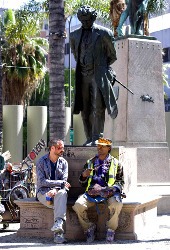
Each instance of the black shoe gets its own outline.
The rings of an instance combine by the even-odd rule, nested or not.
[[[83,146],[88,146],[89,143],[92,143],[92,139],[87,139],[85,143],[84,142]]]

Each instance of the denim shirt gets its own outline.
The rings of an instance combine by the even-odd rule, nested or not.
[[[62,188],[62,184],[66,181],[67,181],[68,175],[68,163],[63,157],[59,157],[57,161],[56,169],[55,174],[55,180],[51,180],[51,166],[49,156],[49,154],[46,154],[39,159],[36,164],[36,168],[37,184],[37,193],[40,192],[41,194],[45,194],[47,192],[51,189],[56,188]]]

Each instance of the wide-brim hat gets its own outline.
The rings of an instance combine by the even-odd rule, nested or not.
[[[96,146],[97,145],[110,146],[112,145],[112,141],[110,139],[104,138],[99,138],[99,139],[95,141]]]

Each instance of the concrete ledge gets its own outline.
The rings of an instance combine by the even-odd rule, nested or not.
[[[116,239],[132,240],[136,240],[140,238],[140,234],[152,227],[155,226],[155,222],[157,215],[157,204],[159,200],[159,197],[153,198],[144,202],[131,201],[124,201],[122,210],[120,215],[118,228],[116,231]],[[44,206],[40,202],[35,200],[34,198],[18,200],[17,199],[16,203],[20,208],[20,227],[17,233],[18,236],[27,237],[53,237],[53,232],[50,230],[53,224],[53,210]],[[68,201],[67,210],[67,222],[65,226],[66,238],[69,240],[85,240],[85,236],[82,230],[80,225],[76,213],[72,209],[73,202]],[[90,220],[97,224],[97,239],[104,239],[106,230],[105,223],[109,215],[108,209],[106,209],[105,204],[99,204],[100,214],[97,214],[95,206],[88,210],[88,215]]]
[[[160,215],[166,215],[170,214],[170,183],[140,183],[136,189],[135,192],[141,195],[146,197],[146,196],[150,195],[154,196],[158,196],[161,197],[161,198],[158,203],[157,208],[157,214]],[[134,191],[133,194],[134,196]]]

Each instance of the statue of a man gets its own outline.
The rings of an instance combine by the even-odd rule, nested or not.
[[[78,114],[81,112],[85,133],[87,140],[83,145],[86,146],[93,146],[104,130],[105,115],[105,111],[107,108],[108,113],[113,119],[117,117],[118,111],[117,104],[115,98],[114,91],[112,86],[114,82],[115,76],[114,72],[110,66],[110,65],[116,61],[116,53],[114,45],[114,37],[112,31],[104,27],[95,24],[95,22],[97,15],[96,11],[92,8],[88,6],[83,6],[78,11],[77,16],[82,24],[82,26],[70,34],[70,45],[76,61],[77,62],[76,71],[75,99],[73,113]]]

